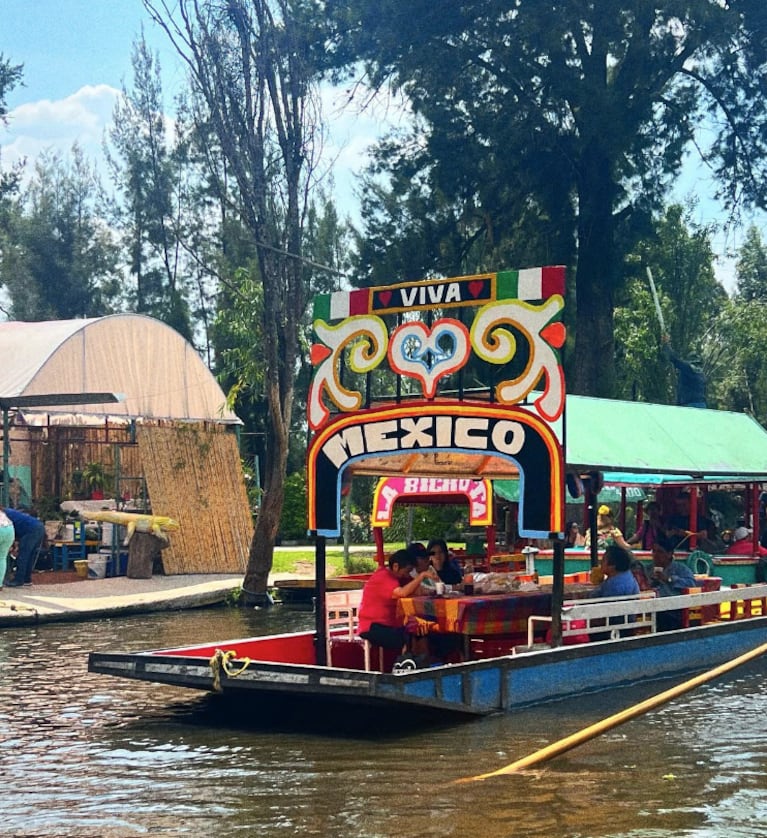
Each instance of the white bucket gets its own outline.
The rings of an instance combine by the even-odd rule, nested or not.
[[[111,547],[112,543],[113,527],[113,523],[109,522],[102,522],[101,527],[101,544],[107,545]]]
[[[87,560],[88,564],[88,578],[105,578],[106,574],[107,564],[109,560],[109,556],[97,554],[89,556]]]
[[[74,541],[74,524],[66,524],[63,529],[64,537],[64,541],[68,541],[70,542]]]

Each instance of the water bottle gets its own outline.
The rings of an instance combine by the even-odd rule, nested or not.
[[[470,562],[465,565],[463,581],[463,586],[464,594],[469,595],[473,595],[474,591],[474,580],[473,575],[474,571],[473,566]]]

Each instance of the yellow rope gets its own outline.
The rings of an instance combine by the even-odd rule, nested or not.
[[[216,649],[214,654],[208,662],[213,674],[213,690],[217,692],[222,692],[220,677],[222,670],[229,677],[236,678],[246,670],[251,662],[249,657],[242,658],[242,663],[239,669],[235,669],[230,666],[230,661],[237,658],[237,654],[235,650],[230,650],[224,651],[220,649]]]

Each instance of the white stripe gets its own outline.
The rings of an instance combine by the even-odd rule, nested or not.
[[[349,316],[350,308],[350,292],[341,291],[331,293],[330,306],[330,320],[340,319],[344,319]]]
[[[542,268],[535,268],[523,269],[518,271],[518,298],[522,300],[534,300],[541,299],[542,295]]]

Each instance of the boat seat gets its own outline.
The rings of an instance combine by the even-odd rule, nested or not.
[[[378,671],[384,671],[384,650],[380,647],[375,647],[368,641],[357,635],[359,626],[358,613],[362,597],[362,589],[326,592],[326,616],[325,620],[327,665],[333,666],[333,650],[341,645],[346,647],[345,652],[349,652],[349,645],[361,647],[363,664],[365,671],[371,671],[373,651],[377,649]]]

